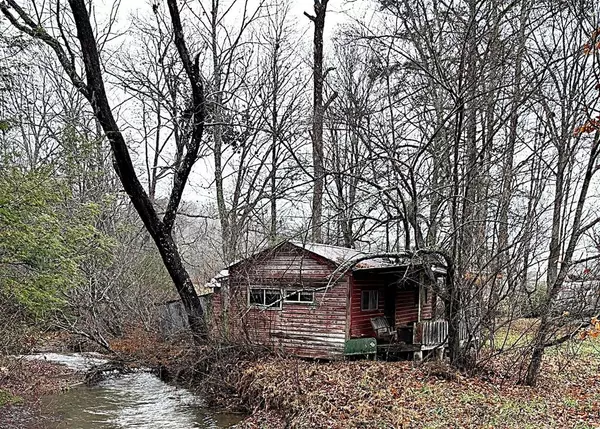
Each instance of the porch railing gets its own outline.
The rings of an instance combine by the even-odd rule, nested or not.
[[[425,347],[434,347],[447,344],[448,336],[448,320],[429,320],[431,321],[416,322],[413,331],[413,344],[419,344]],[[470,337],[465,323],[461,323],[459,335],[461,342],[466,340]]]

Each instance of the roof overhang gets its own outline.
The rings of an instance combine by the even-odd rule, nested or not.
[[[422,263],[414,263],[412,264],[409,263],[405,264],[388,265],[375,267],[360,267],[358,266],[352,269],[352,272],[356,273],[386,274],[405,274],[408,270],[418,271],[427,269],[426,265]],[[435,278],[436,277],[441,277],[446,276],[447,272],[446,268],[438,265],[434,265],[429,267]]]

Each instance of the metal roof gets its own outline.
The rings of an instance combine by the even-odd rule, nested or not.
[[[338,265],[342,265],[347,264],[354,271],[380,269],[388,269],[398,267],[405,267],[422,264],[421,258],[404,258],[392,255],[388,256],[374,256],[368,259],[369,253],[354,249],[343,247],[319,243],[295,241],[285,241],[273,247],[269,247],[247,258],[232,263],[228,268],[230,268],[258,255],[270,250],[274,250],[287,243],[299,248],[303,249]],[[229,273],[227,267],[205,285],[218,288],[221,282],[228,277]],[[361,260],[353,265],[353,262],[362,258],[368,258]]]
[[[364,252],[349,248],[324,244],[308,242],[304,243],[297,241],[288,241],[292,244],[313,253],[337,264],[341,264],[362,256],[368,255]]]
[[[331,245],[308,242],[304,243],[297,241],[289,241],[291,244],[304,249],[339,265],[350,263],[354,260],[370,256],[369,253],[354,249]],[[405,266],[410,265],[410,261],[401,261],[396,258],[391,258],[376,257],[362,260],[355,265],[352,269],[366,269],[383,268],[396,266]]]

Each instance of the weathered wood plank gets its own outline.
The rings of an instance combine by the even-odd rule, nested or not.
[[[288,250],[283,249],[249,265],[241,264],[230,271],[230,285],[233,295],[231,312],[237,320],[237,331],[244,334],[249,341],[266,344],[284,352],[300,356],[330,358],[342,356],[346,334],[348,282],[345,278],[326,291],[321,290],[327,283],[334,267],[299,252],[295,249]],[[292,289],[299,285],[303,288],[316,290],[314,304],[283,302],[281,310],[268,310],[257,308],[248,308],[248,289],[252,286],[260,286]]]

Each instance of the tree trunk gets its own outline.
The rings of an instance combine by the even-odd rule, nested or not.
[[[219,8],[219,0],[213,0],[210,18],[210,35],[211,39],[210,41],[212,60],[212,89],[213,95],[210,104],[213,127],[212,125],[213,148],[216,199],[221,229],[222,245],[222,251],[225,264],[231,263],[235,258],[233,247],[233,242],[232,226],[230,220],[230,214],[225,201],[225,196],[223,172],[223,93],[221,73],[221,68],[219,60],[217,37],[218,25],[219,18],[218,14]]]
[[[271,142],[272,146],[271,150],[270,195],[270,226],[269,237],[271,244],[275,244],[277,240],[277,173],[276,175],[278,160],[279,124],[278,116],[279,106],[279,63],[278,65],[280,40],[276,38],[271,66],[271,77],[273,81],[272,99],[271,130]]]
[[[206,330],[200,301],[194,289],[191,279],[184,266],[176,245],[171,235],[172,226],[181,195],[196,156],[203,130],[204,112],[203,94],[201,86],[193,88],[194,98],[194,140],[185,159],[174,174],[175,178],[168,209],[164,219],[160,220],[150,199],[138,179],[124,138],[115,120],[105,91],[99,54],[85,0],[70,0],[69,2],[77,30],[77,37],[81,46],[86,82],[82,80],[69,62],[60,44],[30,18],[13,0],[8,3],[25,23],[21,24],[11,16],[11,24],[35,38],[40,39],[54,50],[74,86],[87,98],[93,109],[94,114],[107,137],[113,154],[113,165],[120,180],[131,201],[156,245],[166,268],[170,275],[183,302],[194,337],[199,340],[205,337]],[[172,16],[174,27],[178,24],[178,11],[176,16]],[[9,13],[6,5],[1,9],[5,15]]]
[[[573,220],[572,228],[566,248],[560,264],[560,269],[557,274],[553,275],[553,282],[548,284],[548,293],[543,306],[540,325],[535,338],[532,353],[527,372],[525,383],[530,386],[535,386],[539,377],[543,357],[551,328],[551,317],[554,303],[563,286],[573,259],[573,255],[582,235],[600,221],[600,217],[582,227],[583,210],[587,200],[589,188],[597,169],[597,162],[600,151],[600,131],[596,131],[594,140],[590,149],[585,173],[578,198]],[[558,260],[548,261],[558,267]],[[555,202],[559,192],[557,188]]]
[[[324,72],[323,69],[323,37],[328,0],[315,0],[314,8],[315,14],[314,16],[306,14],[314,24],[314,35],[313,42],[314,46],[313,59],[313,112],[311,137],[312,141],[314,185],[312,204],[312,215],[311,219],[312,235],[312,241],[317,242],[322,242],[322,223],[324,184],[325,181],[323,135],[323,128],[325,107],[323,97]]]

